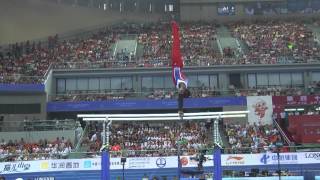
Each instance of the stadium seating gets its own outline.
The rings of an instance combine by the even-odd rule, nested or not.
[[[236,153],[253,153],[272,152],[276,152],[276,142],[283,142],[280,134],[276,128],[269,125],[256,125],[258,124],[250,125],[245,125],[245,126],[238,124],[225,124],[225,129],[226,136],[231,147],[231,152]]]
[[[121,150],[125,150],[128,157],[153,156],[175,155],[177,150],[177,143],[179,137],[184,142],[181,146],[182,151],[187,155],[193,155],[201,149],[210,147],[212,134],[210,125],[206,122],[194,122],[190,122],[182,123],[176,122],[142,123],[136,123],[130,122],[113,124],[111,129],[110,144],[110,149],[114,151],[113,155],[118,156],[122,154]],[[90,132],[87,137],[83,139],[82,145],[88,148],[88,155],[91,155],[100,150],[101,146],[102,138],[104,135],[101,129],[101,125],[97,123],[90,123]]]
[[[8,46],[0,56],[0,82],[5,83],[41,83],[49,68],[98,68],[125,67],[168,67],[170,63],[170,48],[171,38],[168,24],[161,24],[146,26],[128,25],[109,27],[104,30],[85,37],[76,37],[66,40],[60,39],[58,35],[52,36],[45,42],[27,42],[12,44]],[[186,66],[203,66],[220,65],[243,64],[272,64],[295,63],[308,63],[319,62],[320,53],[319,46],[315,43],[312,32],[306,25],[302,25],[298,22],[274,22],[266,24],[233,24],[229,26],[235,37],[244,42],[247,47],[239,47],[243,49],[248,48],[248,52],[236,58],[226,56],[224,57],[216,46],[217,40],[216,24],[181,24],[182,43],[181,45],[182,53]],[[114,53],[119,51],[115,46],[117,42],[122,39],[124,34],[133,34],[137,43],[137,51],[130,60],[122,60]],[[227,47],[224,51],[226,55]],[[237,51],[231,49],[228,51]]]
[[[319,47],[314,40],[314,38],[311,30],[308,29],[306,25],[295,22],[260,22],[258,23],[248,24],[242,23],[232,25],[231,28],[234,35],[245,43],[248,49],[248,53],[243,57],[246,64],[273,64],[304,63],[318,62],[320,56],[319,51]]]
[[[2,139],[0,145],[0,161],[18,161],[35,160],[58,159],[63,158],[67,158],[73,147],[73,145],[69,139],[67,140],[63,137],[58,137],[54,140],[48,141],[47,139],[41,140],[38,142],[33,142],[27,143],[22,137],[20,141],[15,140],[14,142],[10,140],[7,142]]]

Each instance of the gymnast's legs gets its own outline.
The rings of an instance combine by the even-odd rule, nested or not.
[[[184,114],[183,108],[184,102],[184,98],[188,98],[190,96],[190,92],[187,88],[185,83],[181,82],[180,82],[178,86],[178,111],[181,121],[183,118],[183,112]]]

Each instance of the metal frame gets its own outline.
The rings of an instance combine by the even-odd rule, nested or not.
[[[165,113],[161,114],[78,114],[77,117],[79,118],[83,118],[84,121],[103,121],[103,131],[105,136],[103,139],[103,143],[104,147],[108,147],[109,145],[109,141],[110,127],[112,122],[115,121],[154,121],[181,120],[180,114],[178,113]],[[245,117],[250,112],[248,111],[228,111],[226,112],[208,112],[188,113],[184,113],[183,116],[183,120],[198,120],[213,119],[218,120],[222,118]],[[218,138],[215,138],[215,142],[213,142],[217,145],[220,145],[220,142]],[[216,132],[219,129],[215,129]]]
[[[175,113],[153,114],[78,114],[77,117],[79,118],[83,118],[84,121],[103,121],[103,129],[104,135],[103,142],[103,146],[101,149],[101,151],[109,152],[109,142],[110,128],[112,121],[156,121],[177,120],[181,121],[186,120],[193,120],[214,119],[214,132],[213,137],[215,150],[217,146],[220,153],[221,147],[221,137],[219,136],[219,132],[218,123],[221,118],[244,117],[250,112],[248,111],[229,111],[227,112],[210,112],[188,113],[184,113],[182,120],[179,113]],[[214,162],[218,164],[220,168],[215,169],[214,173],[219,174],[219,178],[221,175],[221,159],[220,162]],[[110,167],[108,167],[108,170],[102,170],[102,175],[107,175],[110,171]],[[178,167],[179,171],[178,175],[180,178],[180,161],[178,161]],[[178,158],[180,157],[178,149]],[[179,150],[179,143],[178,148]]]
[[[163,113],[161,114],[78,114],[77,116],[80,118],[104,118],[106,117],[111,118],[130,117],[128,118],[141,117],[170,117],[175,116],[175,117],[179,116],[179,113]],[[248,111],[228,111],[224,112],[207,112],[189,113],[184,113],[183,115],[184,117],[191,116],[210,116],[214,115],[216,116],[227,115],[246,114],[250,112]]]

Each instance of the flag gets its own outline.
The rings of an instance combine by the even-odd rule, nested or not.
[[[178,67],[182,68],[183,67],[183,63],[180,50],[180,40],[179,29],[178,24],[174,21],[171,22],[172,32],[173,40],[171,56],[172,62],[172,67]]]

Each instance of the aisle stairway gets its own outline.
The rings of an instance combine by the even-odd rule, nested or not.
[[[220,136],[223,143],[223,147],[226,149],[230,149],[231,147],[229,143],[227,142],[229,142],[226,133],[225,135],[224,127],[223,123],[220,123],[219,126]]]
[[[228,28],[224,26],[222,26],[217,29],[218,42],[219,42],[222,49],[229,47],[233,49],[237,49],[238,48],[237,39],[233,37],[232,36]]]
[[[320,44],[320,26],[310,25],[308,25],[308,27],[312,32],[314,36],[314,40],[318,43],[319,46]]]
[[[87,124],[86,127],[85,127],[82,135],[80,139],[77,144],[73,145],[75,146],[73,151],[69,154],[68,158],[71,159],[77,159],[86,158],[86,153],[89,148],[90,147],[86,144],[82,144],[84,138],[88,136],[89,131],[89,127]]]

